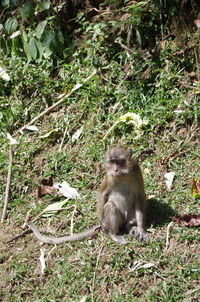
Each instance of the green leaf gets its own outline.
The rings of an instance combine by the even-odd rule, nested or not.
[[[53,215],[63,207],[63,205],[65,205],[68,201],[68,199],[65,199],[65,200],[51,204],[44,209],[43,212],[44,213],[43,216],[44,217],[52,216]]]
[[[40,61],[44,54],[44,48],[41,42],[40,41],[35,39],[35,43],[37,47],[39,54],[39,56],[38,60]]]
[[[26,1],[26,2],[22,7],[20,11],[21,17],[24,19],[28,18],[32,18],[34,13],[34,9],[32,3],[32,1]]]
[[[142,42],[140,33],[138,29],[136,29],[136,38],[139,46],[141,47],[142,46]]]
[[[23,39],[23,43],[24,51],[27,57],[28,61],[32,60],[31,59],[31,56],[29,50],[28,42],[24,40]]]
[[[39,40],[40,39],[42,35],[47,24],[47,21],[41,21],[38,25],[35,31],[36,36]]]
[[[10,0],[3,0],[2,2],[2,6],[5,7],[5,8],[10,6]]]
[[[5,28],[9,34],[14,32],[18,26],[18,22],[16,18],[9,18],[6,20],[5,27]]]
[[[51,49],[55,44],[55,34],[53,30],[47,30],[46,32],[45,30],[44,43],[46,47]]]
[[[32,58],[35,59],[37,58],[37,55],[38,53],[35,41],[35,38],[31,37],[28,44],[29,52]]]
[[[24,43],[24,41],[28,42],[28,36],[25,30],[23,28],[21,32],[22,32],[22,39]]]
[[[50,8],[51,2],[49,1],[40,1],[38,7],[39,5],[39,10],[40,12],[44,10],[48,10]]]

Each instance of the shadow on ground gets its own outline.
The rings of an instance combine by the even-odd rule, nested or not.
[[[174,209],[173,209],[167,204],[161,201],[154,198],[148,200],[147,215],[147,227],[151,226],[149,225],[157,226],[161,226],[172,221],[172,217],[177,214],[176,213]]]

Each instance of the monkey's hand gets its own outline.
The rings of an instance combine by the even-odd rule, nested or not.
[[[133,226],[129,232],[130,235],[135,237],[139,240],[142,241],[147,242],[149,241],[149,237],[147,233],[143,228],[140,228],[136,226]]]

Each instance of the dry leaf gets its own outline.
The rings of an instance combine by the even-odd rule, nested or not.
[[[55,182],[54,187],[58,189],[61,194],[66,197],[72,199],[77,199],[81,198],[81,197],[77,190],[69,185],[66,181],[61,182],[63,183],[56,183]]]
[[[173,217],[172,218],[173,221],[181,226],[200,226],[200,214],[195,215],[190,213],[191,214],[187,214],[183,216],[182,216],[178,214]]]
[[[195,198],[200,198],[200,180],[194,179],[193,178],[192,189],[192,196]]]
[[[147,66],[147,69],[143,72],[141,76],[141,80],[146,80],[150,78],[152,73],[152,69],[150,65],[148,68]]]
[[[41,274],[45,274],[44,273],[46,266],[44,255],[44,249],[41,248],[40,251],[40,258],[41,270]]]
[[[132,268],[131,269],[132,272],[139,269],[144,268],[148,268],[155,267],[155,264],[153,263],[145,263],[142,261],[135,261]]]
[[[87,298],[87,296],[83,296],[80,301],[81,302],[86,302]]]
[[[200,20],[195,20],[194,22],[196,25],[199,30],[200,28]]]
[[[165,182],[168,190],[171,191],[171,189],[173,181],[175,174],[174,172],[167,172],[164,176]]]
[[[52,177],[53,176],[49,176],[49,177],[42,179],[41,184],[42,185],[38,187],[38,191],[37,194],[38,198],[41,198],[42,196],[49,195],[55,195],[56,192],[58,192],[57,188],[54,187],[54,181]]]
[[[83,130],[83,126],[81,126],[72,136],[72,142],[74,142],[74,141],[78,140]]]
[[[26,129],[31,131],[35,131],[38,132],[39,130],[36,126],[32,125],[31,126],[27,126]]]
[[[8,140],[9,138],[10,144],[11,145],[13,145],[18,144],[18,143],[15,138],[13,138],[8,132],[7,135]]]

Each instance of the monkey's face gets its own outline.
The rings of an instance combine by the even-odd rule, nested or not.
[[[119,146],[117,146],[108,151],[106,161],[106,168],[107,174],[108,176],[117,177],[123,176],[129,173],[129,165],[131,154],[130,155],[130,150],[126,148]]]

